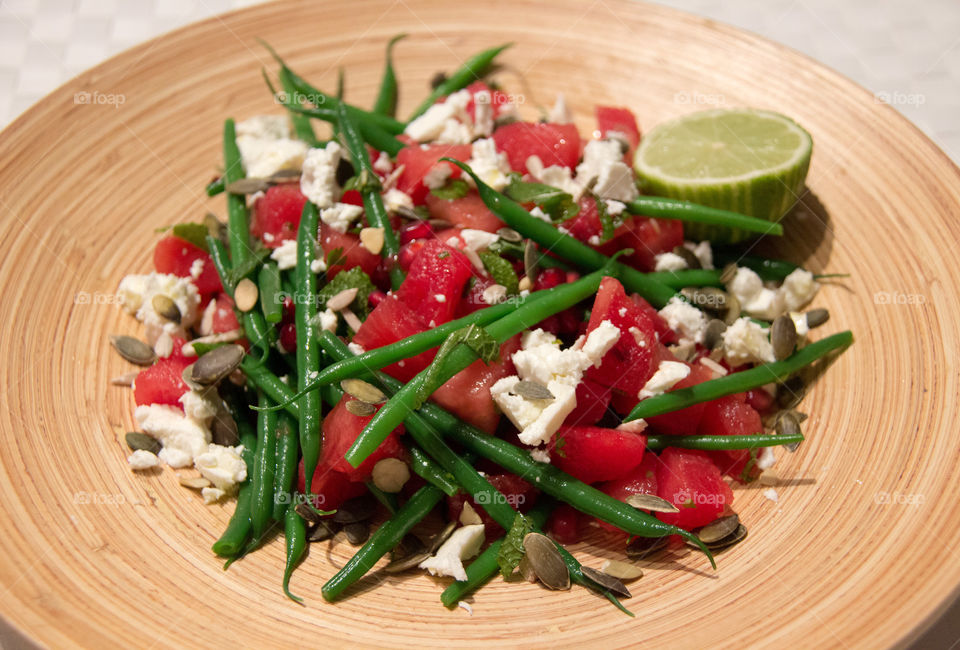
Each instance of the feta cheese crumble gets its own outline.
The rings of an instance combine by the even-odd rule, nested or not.
[[[243,446],[232,447],[213,444],[209,444],[206,451],[196,457],[194,463],[201,475],[212,483],[214,488],[222,493],[217,498],[235,493],[239,483],[243,482],[247,476],[246,465],[241,455],[243,451]]]
[[[687,364],[675,361],[661,361],[657,370],[638,393],[638,398],[642,400],[651,397],[662,394],[672,388],[680,381],[688,376],[691,369]]]
[[[336,178],[336,174],[342,154],[342,148],[336,141],[332,141],[322,148],[312,148],[307,151],[303,163],[303,171],[300,182],[301,192],[320,209],[331,207],[339,196],[339,188]]]
[[[583,187],[588,187],[594,181],[593,191],[602,198],[628,202],[638,197],[639,193],[635,183],[633,170],[623,162],[623,154],[620,143],[614,140],[594,140],[587,143],[584,149],[583,160],[577,167],[576,182]]]
[[[354,205],[337,202],[329,207],[321,209],[320,216],[321,221],[340,233],[345,233],[352,225],[363,213],[363,207]]]
[[[459,235],[468,249],[478,252],[488,248],[499,240],[499,236],[494,233],[490,233],[480,230],[465,228],[459,232]]]
[[[270,255],[271,259],[277,262],[277,266],[279,270],[288,270],[296,267],[297,261],[297,243],[296,239],[289,239],[284,241],[281,245],[273,250]]]
[[[414,206],[412,198],[404,192],[395,188],[390,188],[383,195],[384,206],[388,212],[397,212],[402,209],[413,210]]]
[[[789,274],[784,280],[781,289],[786,309],[790,311],[796,311],[804,307],[812,301],[819,289],[819,284],[815,281],[812,273],[803,269],[798,268]]]
[[[159,441],[163,447],[158,455],[159,459],[171,467],[180,468],[191,465],[196,457],[205,452],[211,440],[211,432],[204,422],[190,418],[177,408],[167,405],[153,404],[137,406],[134,412],[134,418],[141,429]]]
[[[190,278],[181,278],[176,275],[153,273],[144,275],[127,275],[122,279],[118,288],[118,294],[122,309],[132,315],[145,325],[147,339],[153,342],[164,332],[171,336],[185,337],[186,330],[197,321],[200,296]],[[155,312],[151,303],[155,295],[166,295],[177,305],[182,318],[179,324],[164,318]]]
[[[470,120],[466,112],[466,108],[472,97],[470,92],[466,90],[460,90],[448,96],[444,102],[432,104],[424,113],[413,120],[406,127],[404,133],[418,142],[441,141],[460,144],[469,142],[472,135],[471,129],[460,121],[466,122]],[[466,142],[452,142],[449,138],[462,138],[464,132],[451,125],[451,121],[466,128]]]
[[[291,137],[290,125],[286,116],[278,116],[262,115],[239,122],[236,126],[236,141],[247,176],[253,178],[266,178],[282,170],[301,168],[308,149],[306,143]]]
[[[723,335],[723,343],[724,357],[731,366],[737,366],[747,363],[769,363],[774,361],[773,347],[769,340],[767,330],[746,317],[742,317],[729,326]]]
[[[497,151],[493,138],[484,138],[473,142],[471,157],[467,164],[471,167],[480,179],[498,191],[502,191],[508,183],[508,175],[511,170],[505,153]]]
[[[677,271],[687,269],[687,262],[683,257],[672,252],[659,253],[655,255],[655,271],[659,272],[672,271]]]
[[[421,562],[419,567],[428,571],[431,575],[440,576],[448,576],[460,581],[466,580],[467,576],[463,565],[463,561],[471,558],[478,553],[485,539],[484,524],[476,524],[458,528],[437,551],[435,555]]]
[[[678,297],[673,297],[658,313],[666,320],[669,327],[680,334],[682,338],[697,343],[702,343],[708,320],[700,310]]]
[[[128,458],[128,463],[131,469],[136,471],[149,469],[159,465],[159,459],[153,452],[141,449],[137,449]]]

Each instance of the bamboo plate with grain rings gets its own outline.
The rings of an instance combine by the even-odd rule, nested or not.
[[[0,609],[8,632],[51,647],[317,646],[460,647],[473,645],[614,647],[880,646],[910,643],[943,612],[960,583],[955,539],[960,521],[960,439],[956,427],[960,309],[956,260],[960,258],[960,173],[947,157],[900,115],[843,77],[781,46],[728,27],[663,8],[619,0],[590,5],[569,0],[548,5],[529,2],[342,2],[264,4],[198,23],[126,51],[52,92],[0,134],[0,282],[4,287],[0,336]],[[808,186],[774,252],[819,271],[852,274],[823,288],[817,302],[832,314],[817,336],[852,328],[857,341],[805,401],[807,440],[794,455],[778,451],[779,504],[754,487],[736,488],[736,509],[751,531],[746,541],[719,555],[717,573],[696,553],[651,568],[631,587],[633,619],[581,588],[562,593],[496,580],[472,597],[473,614],[440,606],[441,581],[422,575],[373,576],[336,606],[323,602],[319,587],[350,554],[350,546],[317,547],[292,580],[293,591],[306,598],[306,608],[290,603],[279,590],[284,552],[278,542],[224,571],[210,550],[234,506],[207,507],[168,470],[136,476],[127,468],[122,434],[133,427],[131,393],[107,381],[133,369],[109,349],[108,335],[139,333],[111,298],[122,275],[151,270],[156,227],[201,218],[209,208],[223,216],[222,198],[207,200],[202,188],[217,173],[221,120],[278,111],[259,74],[273,65],[256,38],[268,40],[298,71],[322,88],[334,88],[338,66],[346,69],[348,100],[367,106],[376,94],[387,39],[400,31],[411,34],[395,51],[404,115],[425,94],[430,77],[485,47],[513,40],[498,77],[530,116],[563,91],[583,133],[593,131],[592,107],[599,103],[630,106],[646,129],[670,117],[716,105],[768,108],[792,116],[812,133],[815,144]],[[589,566],[616,554],[595,539],[572,549]]]

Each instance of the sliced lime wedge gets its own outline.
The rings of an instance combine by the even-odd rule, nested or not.
[[[690,114],[659,125],[645,136],[635,154],[635,168],[644,192],[651,195],[682,199],[713,207],[725,209],[773,221],[780,219],[797,201],[802,191],[812,152],[812,139],[806,131],[792,120],[778,113],[754,109],[719,109]],[[684,223],[687,238],[731,242],[740,241],[754,235],[744,231],[692,223]]]

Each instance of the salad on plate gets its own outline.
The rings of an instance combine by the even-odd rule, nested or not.
[[[733,507],[737,485],[769,482],[780,446],[793,452],[803,440],[800,403],[809,387],[853,340],[850,331],[817,338],[813,333],[830,315],[812,306],[821,278],[793,263],[750,255],[755,238],[788,236],[779,221],[802,193],[813,144],[807,131],[785,116],[758,109],[720,109],[681,116],[642,135],[632,109],[597,105],[593,134],[581,134],[562,96],[536,119],[523,118],[514,99],[488,76],[505,45],[480,52],[450,75],[438,74],[427,97],[405,121],[396,118],[398,84],[391,57],[400,35],[389,42],[381,88],[370,110],[315,88],[279,58],[276,80],[265,79],[286,113],[224,121],[222,170],[206,189],[226,199],[226,220],[213,215],[164,229],[154,249],[154,272],[124,276],[118,287],[122,308],[143,324],[144,337],[112,336],[117,352],[141,368],[113,381],[132,388],[138,431],[126,434],[131,469],[145,474],[171,470],[206,503],[236,502],[229,524],[212,549],[230,565],[280,536],[287,551],[281,586],[291,600],[290,578],[311,544],[342,538],[358,550],[323,587],[321,596],[333,602],[369,571],[424,571],[451,579],[440,600],[453,608],[496,575],[563,590],[575,584],[599,593],[620,608],[647,562],[664,554],[702,553],[715,568],[715,555],[747,538],[747,528]],[[618,549],[621,557],[590,568],[567,550],[592,529],[591,542]]]

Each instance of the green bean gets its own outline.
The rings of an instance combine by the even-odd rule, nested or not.
[[[783,227],[778,223],[729,211],[701,205],[682,200],[660,197],[642,196],[627,203],[627,210],[633,214],[665,219],[671,219],[739,229],[763,234],[779,236],[783,234]]]
[[[359,177],[368,180],[360,185],[366,219],[369,226],[383,230],[383,243],[381,255],[389,266],[389,275],[392,289],[397,291],[404,278],[404,273],[398,264],[399,243],[383,203],[380,184],[371,163],[368,150],[355,124],[346,111],[345,105],[341,103],[338,109],[338,125]]]
[[[286,558],[283,579],[283,590],[286,596],[295,602],[303,605],[303,600],[290,592],[289,584],[292,573],[302,558],[307,546],[306,539],[306,528],[303,520],[294,508],[287,508],[284,519],[285,523],[285,542]]]
[[[249,236],[249,227],[245,196],[227,193],[228,221],[228,237],[232,267],[235,267],[247,260],[252,251]],[[229,185],[246,177],[236,139],[235,124],[233,119],[227,119],[224,124],[223,137],[224,170],[223,176],[225,185]]]
[[[454,607],[465,597],[483,585],[499,572],[498,555],[503,542],[503,537],[491,543],[466,569],[467,581],[454,581],[441,593],[441,602],[448,607]],[[535,529],[542,529],[554,504],[543,498],[536,505],[526,516],[531,519]]]
[[[844,331],[810,344],[783,360],[760,365],[745,371],[734,373],[704,382],[691,387],[678,389],[642,400],[626,417],[625,421],[651,417],[675,411],[691,405],[750,390],[770,383],[782,381],[795,372],[836,350],[842,350],[853,344],[853,334],[849,331]]]
[[[754,256],[742,255],[735,250],[727,249],[715,249],[713,253],[715,264],[720,267],[733,263],[741,267],[749,268],[757,273],[764,281],[781,282],[791,273],[800,267],[790,261],[770,259]]]
[[[241,368],[248,379],[274,401],[282,405],[286,412],[299,420],[300,409],[293,389],[281,380],[263,364],[256,362],[249,357],[245,357],[241,364]]]
[[[267,262],[261,267],[258,277],[259,299],[262,312],[266,322],[273,324],[278,323],[282,320],[281,282],[279,269],[275,262]]]
[[[394,156],[407,145],[387,130],[376,124],[360,118],[357,123],[365,141],[377,150],[385,152],[390,156]],[[316,118],[333,124],[337,122],[336,110],[325,106],[317,108],[291,107],[292,111],[303,115]]]
[[[268,327],[262,314],[258,311],[239,312],[235,309],[247,337],[254,347],[261,349],[265,358],[269,351],[269,346],[275,334],[273,328]],[[229,262],[226,250],[222,242],[218,239],[208,236],[206,239],[210,256],[220,278],[225,293],[233,298],[235,286],[231,283],[229,273]],[[252,361],[246,364],[251,365]]]
[[[339,598],[346,589],[369,571],[385,555],[399,544],[403,537],[437,505],[445,494],[440,490],[430,484],[419,489],[400,509],[397,513],[373,532],[368,540],[353,556],[322,588],[322,595],[326,600],[331,602]]]
[[[527,302],[509,314],[486,326],[486,331],[501,344],[514,335],[552,315],[574,305],[596,291],[604,274],[601,269],[572,283],[565,284],[543,291],[549,295],[534,302]],[[371,419],[346,453],[345,458],[354,467],[359,466],[383,441],[426,396],[419,394],[425,377],[432,370],[428,367],[409,382],[388,401]],[[478,358],[476,352],[461,343],[447,357],[433,363],[441,363],[440,382],[445,382]]]
[[[205,190],[208,197],[213,197],[224,192],[225,190],[225,182],[223,176],[220,176],[206,185]]]
[[[371,481],[367,481],[365,484],[368,490],[375,499],[389,511],[392,515],[397,513],[399,505],[398,504],[398,499],[396,494],[385,492],[379,488]]]
[[[394,117],[396,112],[398,93],[398,84],[392,60],[392,51],[395,44],[408,35],[402,33],[393,37],[386,46],[385,65],[380,88],[373,107],[373,113]]]
[[[297,237],[297,262],[295,272],[296,296],[294,301],[297,338],[296,365],[298,386],[305,386],[320,368],[320,352],[315,338],[318,327],[316,321],[318,307],[316,299],[317,289],[317,278],[311,267],[315,257],[316,240],[318,229],[319,212],[316,206],[309,201],[304,205]],[[307,393],[299,398],[299,431],[300,447],[304,465],[305,476],[312,477],[319,459],[322,444],[321,427],[321,398],[314,393]]]
[[[315,134],[309,119],[305,116],[294,111],[289,111],[291,121],[293,125],[295,134],[297,138],[313,147],[318,147],[320,143]],[[288,70],[282,67],[278,75],[284,92],[283,103],[288,109],[295,105],[299,105],[298,92]]]
[[[297,435],[297,421],[286,412],[280,412],[279,417],[275,462],[273,494],[272,519],[280,522],[288,505],[292,500],[294,483],[297,473],[299,450],[299,443]]]
[[[793,434],[717,435],[653,435],[647,436],[647,448],[657,450],[669,447],[710,451],[719,450],[738,450],[772,446],[798,444],[806,439],[801,433]]]
[[[647,277],[673,289],[678,290],[687,287],[721,287],[724,285],[720,280],[721,271],[717,270],[695,269],[658,272],[646,273]]]
[[[257,415],[257,444],[251,479],[252,488],[251,507],[251,520],[254,538],[259,538],[265,531],[273,513],[274,479],[275,470],[278,417],[276,411],[260,411]],[[259,406],[269,406],[271,402],[262,392],[259,399]]]
[[[417,446],[411,445],[408,449],[410,456],[410,465],[413,472],[435,487],[439,488],[448,496],[454,496],[460,489],[450,473],[445,471],[431,458]]]
[[[519,204],[491,187],[478,178],[469,166],[451,158],[443,158],[459,167],[473,178],[481,198],[487,207],[510,227],[539,244],[545,249],[585,269],[595,270],[603,267],[611,261],[608,257],[570,236],[560,232],[555,226],[533,216]],[[638,293],[656,307],[662,307],[677,294],[673,289],[624,264],[614,261],[613,266],[619,279],[627,290]]]
[[[248,479],[241,484],[238,493],[234,512],[223,534],[213,545],[212,550],[221,557],[234,557],[242,550],[250,532],[251,526],[251,509],[252,485],[249,479],[252,475],[255,454],[257,446],[257,433],[247,417],[247,407],[236,395],[232,394],[227,401],[232,416],[237,424],[240,443],[245,447],[242,456],[247,468]]]
[[[512,42],[480,52],[471,57],[457,70],[448,77],[444,82],[437,86],[425,100],[418,106],[409,119],[408,123],[423,113],[440,98],[462,89],[476,80],[480,80],[482,76],[489,68],[498,54],[512,45]]]
[[[360,372],[379,369],[414,356],[439,345],[453,332],[473,324],[480,326],[484,326],[513,311],[517,306],[540,299],[546,294],[543,290],[529,294],[527,297],[520,297],[512,303],[504,303],[478,310],[464,317],[449,322],[429,330],[413,335],[391,344],[365,352],[359,355],[333,363],[322,370],[316,379],[307,387],[333,383],[355,376]]]
[[[569,504],[577,510],[611,524],[632,535],[644,537],[660,537],[673,534],[680,535],[697,545],[707,556],[712,566],[716,566],[712,555],[696,536],[675,526],[664,523],[652,516],[611,497],[549,465],[535,462],[528,452],[465,423],[438,406],[425,402],[417,412],[408,410],[408,414],[422,420],[433,429],[452,439],[471,451],[536,485],[541,491]],[[320,342],[327,354],[336,359],[344,358],[352,354],[340,340],[327,331],[321,335]],[[404,384],[380,372],[376,378],[389,390],[399,393]]]

